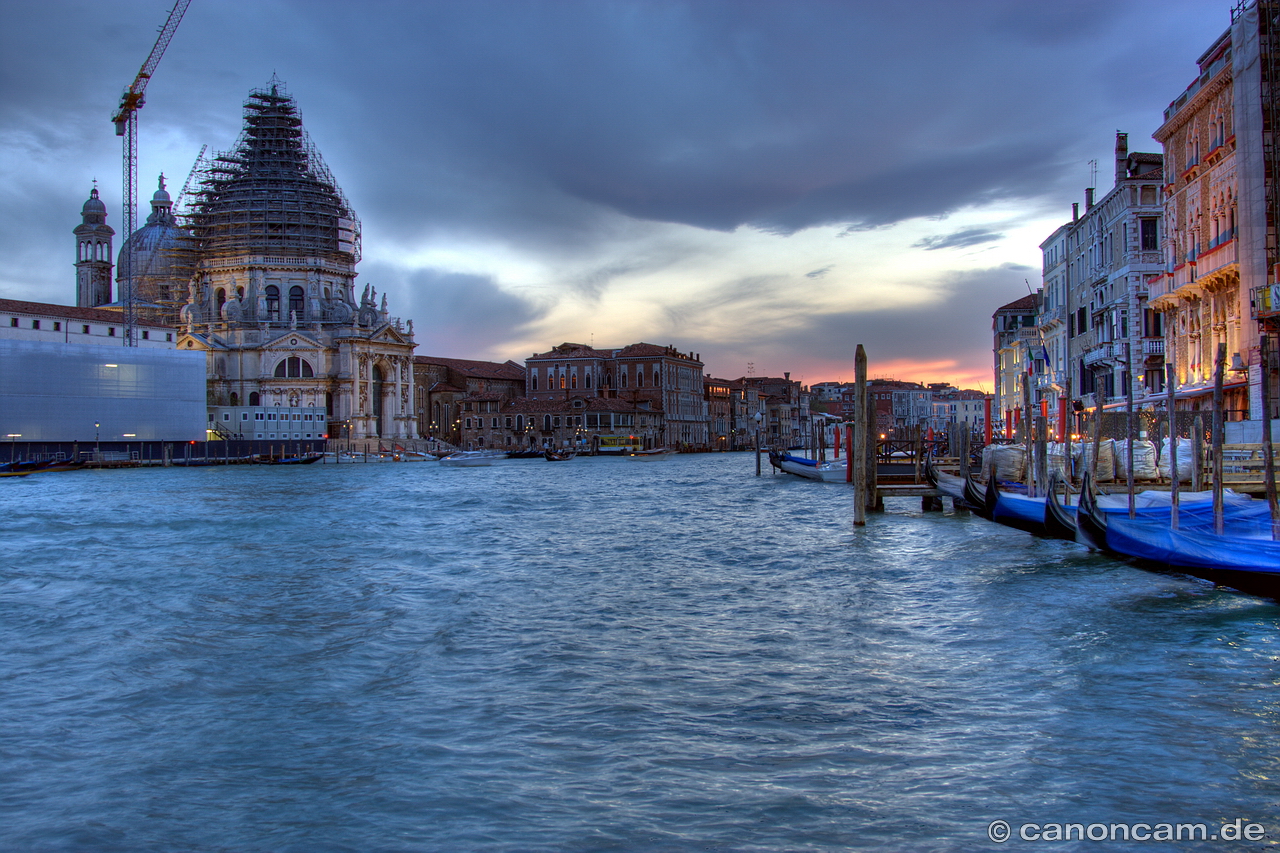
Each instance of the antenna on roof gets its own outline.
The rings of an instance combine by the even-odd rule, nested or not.
[[[1092,188],[1096,188],[1098,163],[1097,159],[1092,159],[1088,161],[1090,168],[1090,181],[1089,186]]]
[[[1024,282],[1025,282],[1028,289],[1029,295],[1034,295],[1034,291],[1033,291],[1028,279],[1024,278]]]

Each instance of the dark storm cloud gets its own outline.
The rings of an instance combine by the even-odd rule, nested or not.
[[[419,353],[464,358],[481,358],[480,353],[512,337],[544,315],[545,309],[531,301],[502,290],[489,277],[429,269],[409,272],[371,262],[362,268],[365,278],[380,292],[388,293],[393,314],[416,319],[415,335]]]
[[[924,238],[911,245],[917,248],[922,248],[927,251],[931,251],[948,248],[963,248],[984,243],[999,241],[1004,238],[1005,234],[984,228],[975,227],[961,230],[945,235],[937,235]]]
[[[1137,139],[1151,131],[1167,93],[1137,93],[1090,71],[1082,56],[1099,62],[1156,48],[1159,26],[1132,27],[1158,10],[1166,20],[1171,7],[1146,3],[1089,3],[1055,11],[1022,2],[918,2],[909,17],[885,4],[866,2],[569,2],[548,4],[477,0],[469,3],[355,4],[277,2],[258,7],[194,4],[153,87],[170,78],[201,78],[193,90],[173,79],[176,90],[199,95],[221,87],[215,103],[220,116],[235,112],[244,89],[278,71],[298,98],[310,129],[364,216],[396,240],[439,230],[495,232],[562,252],[601,238],[598,206],[632,217],[726,230],[749,224],[785,234],[816,224],[884,225],[914,216],[936,216],[983,201],[1035,197],[1055,190],[1055,168],[1079,158],[1080,111],[1143,105],[1149,125],[1132,129]],[[210,128],[214,102],[183,97],[177,112]],[[124,7],[144,33],[131,32],[131,42],[147,41],[143,20],[164,15],[143,5]],[[1186,74],[1192,59],[1160,52],[1151,61]],[[117,92],[133,72],[128,59],[112,63]],[[208,141],[226,148],[235,132]]]
[[[1135,149],[1158,124],[1161,108],[1190,82],[1196,57],[1229,22],[1229,9],[1191,0],[1035,4],[1017,0],[922,0],[907,8],[870,0],[768,0],[424,0],[357,4],[335,0],[266,0],[255,2],[193,2],[148,89],[140,130],[141,208],[160,169],[178,187],[203,143],[226,151],[240,132],[240,106],[247,92],[278,72],[299,103],[307,128],[362,218],[369,257],[411,253],[424,243],[493,246],[545,269],[596,269],[558,282],[590,298],[604,299],[613,277],[652,267],[661,250],[627,243],[645,220],[727,231],[747,227],[786,235],[817,224],[833,224],[849,235],[998,200],[1065,209],[1085,184],[1087,159],[1107,156],[1115,127],[1129,131]],[[93,177],[99,177],[113,227],[120,231],[120,146],[107,119],[153,44],[171,0],[53,1],[10,9],[0,33],[0,174],[7,191],[0,213],[0,296],[36,281],[51,301],[72,297],[71,233]],[[482,339],[497,339],[537,319],[545,306],[506,295],[489,279],[460,282],[431,271],[418,279],[386,280],[390,292],[431,293],[392,310],[436,331],[438,319],[474,322]],[[452,313],[437,310],[447,285],[461,289]],[[364,263],[360,273],[375,284],[393,274]],[[772,322],[787,309],[757,296]],[[914,322],[944,314],[926,305]]]

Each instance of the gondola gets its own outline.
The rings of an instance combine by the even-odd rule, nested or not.
[[[1047,535],[1044,521],[1046,500],[1003,491],[998,488],[995,476],[988,478],[984,497],[986,510],[991,520],[1036,535]]]
[[[1058,501],[1057,490],[1063,483],[1055,472],[1050,477],[1048,489],[1045,500],[1044,523],[1045,535],[1050,537],[1074,542],[1078,540],[1078,532],[1077,523],[1073,507],[1065,507]]]
[[[932,455],[925,458],[925,476],[931,486],[946,495],[954,499],[963,501],[965,497],[964,490],[964,481],[962,477],[941,471],[934,465]]]
[[[973,480],[970,470],[965,465],[960,473],[963,479],[964,499],[977,514],[991,521],[991,514],[987,505],[986,496]]]
[[[554,451],[549,449],[544,451],[543,455],[546,461],[558,462],[561,461],[569,461],[575,457],[576,453],[572,451]]]
[[[1182,572],[1251,594],[1280,599],[1280,543],[1270,538],[1269,510],[1264,523],[1259,523],[1262,514],[1253,507],[1244,519],[1242,513],[1233,513],[1228,520],[1231,529],[1251,530],[1253,535],[1218,534],[1212,531],[1211,522],[1206,523],[1203,513],[1195,513],[1175,530],[1166,520],[1130,519],[1123,513],[1105,514],[1085,490],[1078,514],[1080,529],[1088,529],[1104,550],[1133,560],[1141,567]]]

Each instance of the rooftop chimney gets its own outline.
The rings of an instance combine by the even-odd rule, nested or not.
[[[1117,132],[1115,146],[1115,182],[1118,186],[1127,176],[1127,160],[1128,156],[1127,133]]]
[[[1074,222],[1078,221],[1079,215],[1079,203],[1072,203],[1072,221]]]
[[[1094,204],[1094,198],[1095,188],[1090,187],[1085,189],[1085,195],[1086,211],[1091,210]]]

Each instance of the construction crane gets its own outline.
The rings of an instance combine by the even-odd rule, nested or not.
[[[137,161],[137,112],[144,104],[144,92],[191,0],[177,0],[150,53],[134,80],[122,96],[120,104],[111,119],[116,128],[116,135],[123,137],[123,202],[125,238],[126,244],[136,229],[137,214],[136,203]],[[124,292],[119,296],[124,305],[125,346],[136,346],[133,283],[133,251],[125,251],[122,255],[121,277]]]

